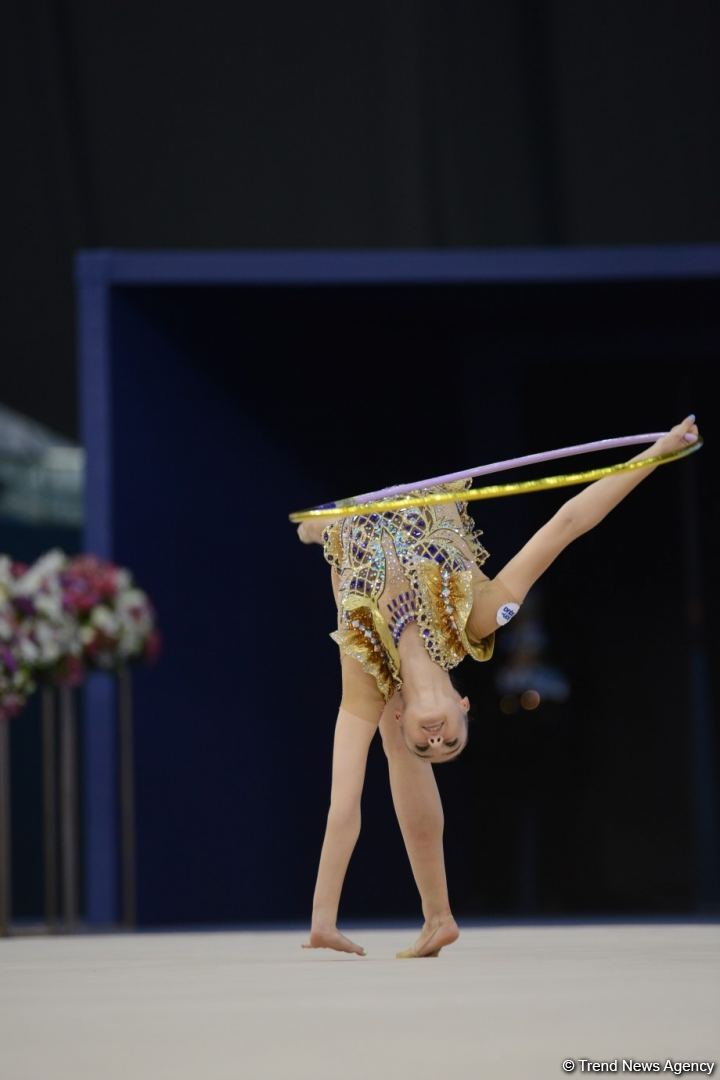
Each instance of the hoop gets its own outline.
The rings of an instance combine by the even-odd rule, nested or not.
[[[398,485],[363,495],[291,513],[288,520],[296,524],[304,520],[351,516],[357,512],[368,513],[460,501],[467,502],[515,495],[593,482],[604,477],[656,465],[663,465],[687,456],[696,451],[704,444],[702,438],[675,451],[639,460],[572,473],[555,475],[532,480],[486,486],[462,491],[436,492],[425,495],[404,495],[404,492],[415,491],[438,484],[503,471],[522,466],[588,452],[656,441],[668,433],[653,433],[598,441],[503,461],[410,484]]]

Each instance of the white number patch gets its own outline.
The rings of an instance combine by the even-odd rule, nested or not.
[[[496,616],[496,620],[499,625],[502,625],[507,623],[515,616],[519,609],[520,605],[514,602],[510,602],[501,606],[498,610]]]

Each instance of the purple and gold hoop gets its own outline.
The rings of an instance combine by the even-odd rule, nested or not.
[[[675,451],[638,460],[573,473],[553,475],[532,480],[486,486],[462,491],[431,492],[425,495],[409,494],[431,487],[586,453],[623,448],[640,444],[653,443],[668,433],[660,432],[607,439],[509,459],[416,482],[397,485],[291,513],[288,519],[295,524],[305,520],[351,516],[359,512],[367,513],[458,501],[468,502],[521,494],[593,482],[604,477],[654,465],[661,465],[685,457],[699,449],[703,443],[702,437]]]

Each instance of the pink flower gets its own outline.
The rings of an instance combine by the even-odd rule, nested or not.
[[[149,634],[145,643],[144,652],[144,657],[147,663],[154,664],[157,660],[162,650],[162,643],[163,641],[161,632],[155,627]]]
[[[58,685],[71,687],[79,685],[83,682],[85,675],[85,671],[84,666],[79,658],[72,656],[64,656],[59,663],[53,675],[53,681]]]
[[[5,695],[0,704],[0,722],[11,719],[19,714],[22,710],[25,704],[25,699],[19,695],[10,693]]]
[[[2,646],[0,649],[0,663],[4,664],[9,671],[13,673],[17,670],[18,666],[17,660],[11,649],[6,646]]]

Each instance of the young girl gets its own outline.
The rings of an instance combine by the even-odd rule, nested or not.
[[[364,955],[364,950],[338,931],[336,924],[341,889],[360,828],[360,803],[369,745],[378,727],[387,759],[393,802],[422,904],[424,924],[416,943],[397,957],[435,957],[460,934],[449,904],[443,852],[443,810],[431,765],[455,759],[467,745],[469,700],[455,691],[448,672],[467,655],[484,662],[492,656],[495,632],[515,615],[532,585],[571,542],[594,527],[657,466],[651,466],[602,478],[566,501],[492,580],[480,568],[488,556],[463,502],[353,515],[343,518],[302,522],[297,531],[303,543],[322,542],[338,610],[338,629],[331,635],[339,646],[342,672],[342,697],[335,727],[330,804],[313,901],[309,948],[323,947]],[[699,437],[692,414],[632,461],[676,451]],[[424,490],[468,490],[470,480]]]

